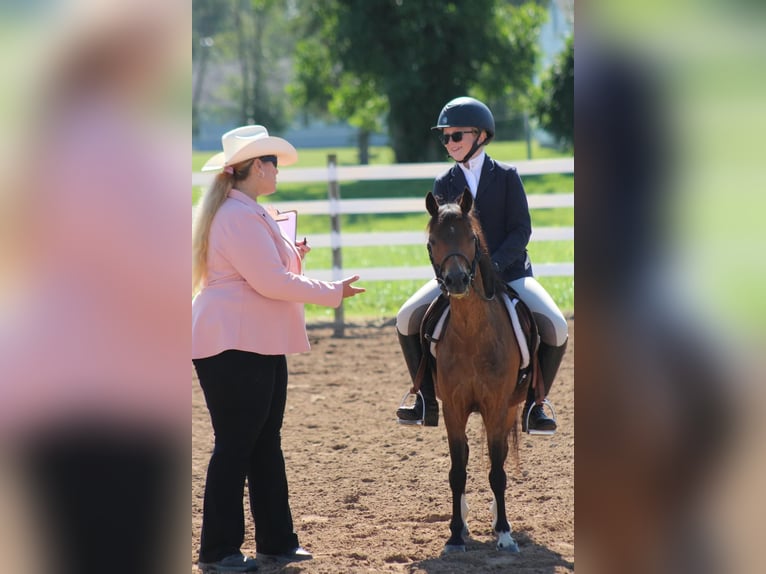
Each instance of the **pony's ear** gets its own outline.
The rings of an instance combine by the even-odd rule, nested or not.
[[[468,187],[465,188],[459,202],[459,204],[463,213],[466,214],[470,212],[473,205],[473,197]]]
[[[427,210],[432,216],[436,216],[438,212],[439,206],[437,201],[432,192],[429,191],[426,197],[426,206]]]

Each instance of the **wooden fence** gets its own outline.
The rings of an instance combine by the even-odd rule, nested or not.
[[[342,181],[387,181],[419,179],[431,180],[448,169],[453,163],[430,163],[362,166],[335,166],[334,156],[329,156],[327,168],[293,168],[281,169],[278,178],[280,183],[328,181],[328,195],[334,185],[341,189],[338,196],[342,196]],[[294,210],[307,215],[328,215],[337,222],[337,215],[348,214],[420,213],[425,211],[424,198],[356,199],[331,199],[326,200],[278,202],[270,204],[281,211]],[[307,236],[311,247],[329,247],[333,249],[333,261],[340,261],[339,253],[342,247],[425,244],[425,232],[390,232],[344,233],[336,227],[328,234],[311,234]],[[434,277],[431,266],[410,266],[349,269],[335,264],[330,270],[310,269],[311,276],[322,280],[336,280],[348,275],[359,274],[365,281],[419,279],[425,280]],[[557,173],[574,173],[574,158],[561,158],[513,162],[521,176]],[[528,196],[529,209],[568,207],[574,207],[574,194],[537,194]],[[531,241],[572,240],[575,234],[572,227],[534,228]],[[536,263],[534,265],[536,276],[573,276],[575,263]],[[213,178],[213,174],[193,173],[192,186],[208,187]]]

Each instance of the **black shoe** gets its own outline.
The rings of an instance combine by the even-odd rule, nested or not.
[[[426,400],[425,418],[423,414],[423,400],[418,394],[415,404],[409,407],[400,407],[396,413],[399,420],[405,424],[418,424],[422,420],[423,426],[438,426],[439,410],[438,402],[435,400]]]
[[[259,568],[255,559],[247,557],[240,553],[226,557],[223,559],[215,562],[209,563],[198,562],[198,568],[204,574],[224,574],[246,572],[254,572]]]
[[[522,413],[522,431],[532,434],[553,434],[557,428],[557,424],[555,420],[546,415],[542,405],[533,404],[531,409],[525,408]]]
[[[269,554],[257,553],[256,555],[259,560],[265,560],[283,562],[305,561],[313,559],[313,555],[308,551],[302,547],[299,546],[290,551],[279,554]]]

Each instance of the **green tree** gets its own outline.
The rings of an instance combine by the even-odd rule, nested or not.
[[[502,48],[488,55],[482,66],[476,89],[478,97],[486,102],[491,108],[495,117],[498,130],[502,133],[503,127],[521,123],[527,143],[527,157],[531,159],[531,132],[529,124],[529,117],[534,111],[534,78],[537,71],[540,52],[538,40],[541,27],[547,16],[547,12],[540,1],[511,1],[497,6],[498,36],[497,44]],[[508,70],[499,74],[498,70]]]
[[[296,57],[296,87],[294,93],[303,103],[349,119],[354,118],[362,105],[379,118],[387,110],[388,131],[398,162],[443,160],[444,152],[430,132],[440,109],[448,100],[461,95],[480,95],[505,101],[518,92],[526,92],[531,83],[537,60],[536,42],[544,11],[533,4],[515,7],[502,0],[304,0],[300,5],[304,42]],[[371,104],[370,94],[376,94],[383,98]]]
[[[547,71],[541,83],[536,100],[536,115],[540,122],[540,126],[552,134],[564,149],[573,149],[574,143],[574,44],[573,39],[571,35],[567,40],[565,47]]]
[[[369,141],[372,134],[382,129],[382,121],[387,108],[387,102],[370,74],[347,73],[335,60],[336,55],[331,48],[332,40],[337,33],[335,26],[337,20],[329,15],[337,13],[337,2],[324,1],[307,3],[295,31],[302,39],[297,43],[293,62],[294,78],[287,88],[287,92],[295,106],[301,108],[306,122],[312,115],[329,119],[342,119],[358,129],[359,164],[369,163]]]
[[[287,34],[286,2],[282,0],[234,0],[233,14],[236,51],[240,70],[240,77],[235,77],[232,92],[239,97],[239,124],[256,123],[266,125],[271,131],[279,131],[287,125],[287,112],[284,99],[282,95],[287,79],[282,71],[283,63],[288,61],[294,48],[291,36]]]
[[[210,51],[215,43],[214,36],[222,30],[228,14],[228,6],[229,0],[194,0],[192,6],[193,11],[192,30],[192,57],[196,67],[192,98],[192,132],[195,137],[199,132],[199,107],[202,93],[207,75],[208,65],[210,58]]]
[[[283,93],[289,80],[291,68],[290,63],[295,47],[295,38],[289,31],[293,11],[292,2],[285,0],[193,0],[193,18],[194,41],[192,54],[196,72],[193,100],[193,112],[198,124],[200,97],[208,63],[217,66],[217,76],[225,78],[222,89],[215,96],[224,103],[205,111],[215,111],[225,121],[236,119],[238,124],[257,123],[266,125],[270,131],[278,132],[288,124],[290,111]]]
[[[369,150],[370,136],[374,133],[381,130],[381,122],[387,106],[385,98],[377,92],[375,81],[371,78],[345,73],[340,76],[339,86],[334,92],[328,108],[331,114],[337,117],[345,117],[351,126],[358,128],[358,137],[359,163],[366,166],[369,162]]]

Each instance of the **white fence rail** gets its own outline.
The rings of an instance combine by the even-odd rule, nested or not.
[[[358,214],[425,213],[425,197],[418,198],[363,199],[343,199],[337,207],[336,213],[343,214]],[[282,211],[292,209],[297,210],[299,214],[314,215],[326,215],[331,213],[333,206],[329,200],[313,200],[309,201],[278,201],[270,204]],[[527,196],[530,209],[543,208],[574,207],[574,194],[537,194]]]
[[[342,247],[363,247],[385,245],[404,245],[425,244],[427,239],[425,231],[409,232],[361,233],[343,233],[333,241],[333,234],[309,234],[307,237],[312,247],[331,247],[338,244]],[[574,231],[572,227],[548,227],[533,229],[531,241],[562,241],[574,239]]]
[[[279,175],[280,183],[292,182],[351,181],[426,179],[431,180],[451,167],[452,163],[421,163],[388,165],[327,167],[321,168],[281,168]],[[294,210],[303,215],[366,214],[416,213],[425,211],[424,197],[416,198],[362,199],[299,201],[278,201],[271,204],[281,211]],[[424,232],[342,233],[308,234],[308,242],[313,247],[348,247],[416,244],[425,242]],[[309,269],[311,276],[322,280],[334,280],[353,274],[359,274],[365,281],[414,279],[425,280],[433,277],[433,269],[426,267],[387,267],[351,269]],[[561,158],[513,162],[521,176],[557,173],[574,173],[574,158]],[[574,207],[574,194],[536,194],[528,196],[529,209]],[[534,228],[531,241],[573,240],[574,232],[572,227]],[[570,276],[574,274],[574,263],[534,263],[535,274],[539,276]],[[214,173],[192,173],[192,186],[206,187],[213,181]]]
[[[357,166],[339,166],[332,170],[328,167],[316,168],[280,168],[278,180],[282,183],[293,182],[307,182],[330,181],[333,174],[338,182],[351,181],[423,179],[433,179],[438,175],[443,173],[453,165],[450,161],[438,163],[424,163]],[[560,173],[574,173],[574,158],[557,158],[512,162],[521,176]],[[215,173],[192,173],[192,185],[206,187],[212,182]]]

